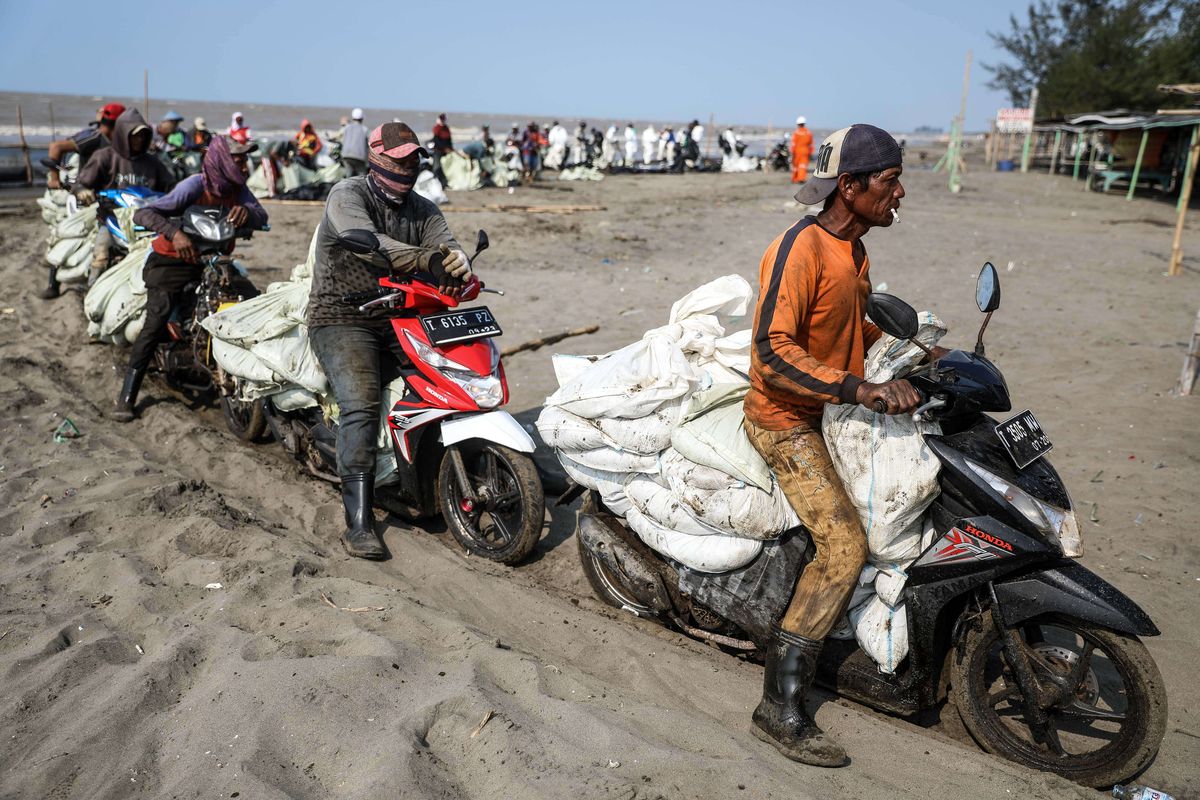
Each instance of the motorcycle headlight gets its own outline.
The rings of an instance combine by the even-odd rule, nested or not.
[[[190,222],[200,236],[205,239],[212,241],[219,241],[221,238],[221,232],[219,224],[215,221],[202,214],[196,214],[191,217]]]
[[[1044,502],[1024,491],[1012,482],[993,473],[973,461],[966,460],[968,467],[986,482],[1010,503],[1037,529],[1060,546],[1065,556],[1076,558],[1082,556],[1082,541],[1077,519],[1074,511],[1059,508]]]
[[[488,342],[492,349],[491,374],[482,375],[448,358],[429,345],[405,330],[405,336],[412,345],[421,359],[436,368],[462,389],[482,408],[492,408],[497,406],[503,401],[503,388],[499,379],[494,373],[499,359],[499,351],[494,342]]]

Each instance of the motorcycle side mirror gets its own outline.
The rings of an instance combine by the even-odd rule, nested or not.
[[[867,296],[867,313],[870,318],[881,330],[899,339],[910,339],[916,335],[919,329],[919,324],[916,311],[901,299],[888,294],[875,292]]]
[[[346,249],[357,255],[370,255],[378,251],[380,244],[375,233],[366,229],[351,229],[338,234],[338,241]]]
[[[997,272],[992,262],[986,262],[980,272],[977,280],[976,293],[976,301],[980,312],[989,313],[998,309],[1001,295]]]
[[[471,261],[474,261],[482,251],[486,250],[490,245],[489,239],[486,231],[481,229],[478,233],[474,255],[471,256]]]
[[[994,266],[991,262],[986,262],[981,270],[977,279],[976,294],[976,300],[979,310],[986,315],[977,336],[977,340],[974,350],[975,354],[982,356],[986,353],[983,342],[983,336],[993,313],[999,306],[1001,294],[998,275]]]
[[[919,322],[917,312],[907,303],[891,294],[874,292],[867,296],[867,315],[882,331],[899,339],[907,340],[921,348],[933,361],[933,353],[929,348],[914,338],[919,331]]]

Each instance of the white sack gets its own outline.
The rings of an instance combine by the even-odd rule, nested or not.
[[[660,458],[660,473],[675,499],[697,520],[721,532],[754,539],[764,540],[776,538],[788,529],[799,525],[800,521],[777,484],[772,484],[772,491],[766,492],[752,485],[738,481],[715,469],[689,461],[673,449],[668,449]]]
[[[668,557],[692,569],[705,572],[723,572],[739,568],[751,562],[762,551],[762,543],[754,540],[720,534],[695,536],[679,533],[656,524],[632,505],[625,514],[627,524],[646,545]]]
[[[694,536],[727,535],[721,531],[699,521],[673,496],[670,490],[645,475],[637,475],[630,479],[624,488],[634,507],[653,522],[678,533]]]
[[[768,466],[750,442],[743,428],[744,415],[740,402],[722,406],[684,423],[672,431],[671,446],[689,460],[713,468],[765,491],[771,491],[772,477]]]
[[[276,285],[269,291],[224,309],[205,318],[201,324],[213,337],[243,348],[247,348],[288,332],[297,325],[303,323],[308,302],[309,286],[304,283],[288,283]]]
[[[413,191],[434,203],[440,205],[449,202],[440,182],[431,170],[423,170],[419,174],[414,185]]]
[[[595,449],[568,453],[570,457],[578,463],[590,469],[616,473],[657,473],[658,469],[657,457],[651,456],[645,456],[607,447],[603,447]]]
[[[876,594],[864,603],[850,611],[849,617],[859,644],[873,659],[881,671],[892,674],[908,652],[907,614],[904,603],[899,603],[893,610]]]
[[[559,460],[568,476],[573,482],[599,492],[606,507],[616,516],[624,516],[632,506],[623,487],[630,476],[626,474],[605,472],[588,468],[575,461],[568,455],[559,453]]]
[[[940,425],[930,422],[914,423],[910,416],[878,414],[860,405],[827,405],[822,428],[835,468],[858,511],[867,535],[871,561],[898,562],[913,559],[919,554],[922,529],[921,517],[938,492],[939,461],[924,444],[924,435],[940,433]],[[917,363],[924,354],[913,344],[885,335],[871,348],[866,365],[866,380],[878,383],[893,379],[900,369]],[[918,339],[928,345],[935,344],[947,330],[930,312],[922,312]]]

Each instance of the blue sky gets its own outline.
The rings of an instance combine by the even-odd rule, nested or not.
[[[1028,0],[843,0],[839,2],[573,2],[379,2],[375,0],[175,3],[83,2],[63,0],[50,4],[0,0],[0,90],[140,96],[143,67],[151,70],[152,96],[246,102],[387,107],[512,114],[677,119],[695,117],[783,125],[802,112],[816,128],[833,128],[864,120],[899,130],[927,124],[945,128],[958,109],[966,50],[974,50],[967,127],[980,130],[1008,98],[987,88],[981,63],[999,60],[986,31],[1005,29],[1010,12],[1022,16]]]

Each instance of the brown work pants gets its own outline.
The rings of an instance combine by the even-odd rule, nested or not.
[[[857,512],[834,468],[820,430],[804,426],[777,431],[760,428],[747,419],[744,427],[751,442],[773,471],[782,490],[811,536],[816,551],[814,559],[804,570],[795,588],[792,599],[779,625],[784,631],[820,641],[839,623],[868,555],[866,536]]]

